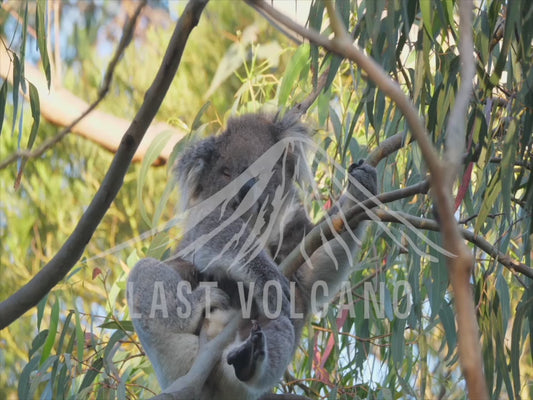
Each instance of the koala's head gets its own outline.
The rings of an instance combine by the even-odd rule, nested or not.
[[[302,139],[307,137],[307,130],[297,117],[289,115],[281,119],[260,114],[250,114],[229,119],[225,132],[219,135],[211,137],[199,142],[186,150],[177,163],[176,171],[182,197],[182,206],[189,208],[210,197],[234,181],[239,182],[239,192],[235,198],[238,202],[257,181],[257,171],[262,170],[268,174],[268,183],[263,187],[259,201],[272,200],[274,193],[280,185],[284,185],[286,191],[291,188],[296,169],[302,164]],[[255,163],[255,168],[248,168],[260,158],[259,166]]]

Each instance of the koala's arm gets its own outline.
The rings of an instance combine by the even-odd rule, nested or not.
[[[327,294],[318,289],[316,300],[319,306],[329,301],[339,290],[342,284],[348,277],[357,261],[357,256],[368,227],[368,221],[361,221],[357,226],[349,228],[325,243],[311,254],[304,265],[300,267],[296,274],[295,279],[298,283],[301,290],[305,293],[305,297],[309,298],[314,284],[318,281],[324,281],[327,286]],[[332,209],[326,218],[343,216],[342,214],[358,203],[367,199],[377,193],[377,179],[376,170],[368,164],[361,162],[351,165],[349,171],[350,176],[348,188],[339,200],[337,205]]]
[[[218,209],[197,223],[186,232],[178,248],[178,254],[194,264],[203,276],[216,281],[228,279],[238,283],[242,282],[246,288],[251,289],[253,285],[253,295],[260,312],[264,311],[264,307],[267,303],[270,311],[274,311],[277,306],[277,289],[281,287],[282,314],[287,315],[289,311],[289,282],[281,273],[277,265],[264,249],[257,249],[257,244],[254,240],[255,236],[248,228],[245,221],[240,218],[228,221],[231,216],[221,214]],[[264,289],[267,282],[275,282],[280,286],[268,291],[268,296],[264,298]]]

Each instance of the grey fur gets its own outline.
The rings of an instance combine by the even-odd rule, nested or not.
[[[294,115],[279,119],[257,114],[251,114],[229,120],[226,132],[198,143],[186,151],[177,164],[176,172],[184,206],[189,212],[185,225],[185,233],[172,260],[165,263],[152,259],[141,260],[131,272],[128,284],[128,301],[136,330],[163,389],[188,371],[198,351],[200,331],[205,330],[211,338],[219,332],[238,308],[236,282],[242,282],[254,298],[253,316],[243,319],[234,341],[226,350],[202,390],[202,399],[258,399],[278,382],[291,360],[310,309],[310,291],[314,281],[323,280],[329,285],[329,295],[319,299],[321,303],[327,302],[338,291],[340,283],[349,276],[366,224],[361,224],[352,232],[344,232],[315,251],[292,279],[296,282],[295,311],[304,314],[303,318],[293,318],[289,313],[289,282],[280,272],[277,265],[299,244],[312,225],[301,203],[295,181],[301,180],[307,165],[304,157],[307,129]],[[366,164],[355,164],[349,174],[355,178],[333,212],[339,212],[377,192],[375,169]],[[182,281],[190,282],[192,290],[185,298],[192,307],[187,317],[178,316],[178,308],[183,306],[175,287]],[[263,290],[268,281],[277,283],[281,288],[281,312],[274,318],[268,318],[266,309],[275,310],[279,299],[270,291],[264,299]],[[153,311],[153,292],[162,286],[169,315]],[[207,278],[221,284],[211,290],[211,307],[216,311],[206,316],[206,289],[198,283]]]

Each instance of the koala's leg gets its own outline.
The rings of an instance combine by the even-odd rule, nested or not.
[[[241,343],[236,343],[225,352],[227,363],[232,366],[234,371],[225,372],[235,376],[253,390],[261,393],[270,389],[278,383],[291,360],[296,346],[294,328],[292,323],[286,316],[271,320],[262,317],[257,321],[251,321],[247,327],[250,335]]]
[[[190,285],[183,285],[184,281],[176,270],[166,264],[154,259],[147,258],[140,261],[135,265],[128,278],[127,298],[133,323],[142,345],[154,368],[160,384],[164,388],[176,379],[188,372],[197,354],[198,348],[198,333],[203,321],[206,293],[205,288],[199,287],[189,291]],[[225,307],[227,303],[227,295],[223,292],[213,288],[209,293],[212,307]]]

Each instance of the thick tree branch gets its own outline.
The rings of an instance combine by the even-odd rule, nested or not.
[[[133,121],[125,133],[118,150],[100,187],[93,200],[81,218],[74,231],[56,255],[33,279],[11,296],[0,304],[0,329],[3,329],[40,301],[56,284],[62,280],[79,259],[98,225],[116,196],[135,153],[145,133],[156,114],[166,94],[180,63],[184,48],[190,33],[197,24],[200,16],[208,0],[191,0],[187,5],[176,26],[157,74],[152,84],[146,93],[145,99]]]
[[[446,151],[445,158],[449,166],[448,172],[450,176],[450,184],[453,182],[463,162],[466,142],[465,140],[467,112],[468,111],[475,73],[475,67],[474,52],[472,34],[472,13],[473,5],[471,0],[462,0],[459,7],[460,17],[460,22],[459,26],[460,34],[460,39],[459,43],[461,67],[461,83],[455,101],[453,108],[448,118],[446,132]]]
[[[459,45],[461,62],[461,85],[453,108],[448,120],[446,144],[447,148],[444,161],[436,171],[431,171],[432,177],[432,188],[441,220],[441,229],[444,247],[456,255],[447,259],[450,279],[455,299],[456,316],[457,322],[458,352],[460,363],[467,385],[469,396],[474,399],[488,399],[488,392],[482,367],[483,363],[475,306],[470,281],[472,271],[474,267],[474,260],[471,250],[466,246],[454,216],[454,208],[452,196],[452,187],[462,161],[465,145],[467,112],[472,89],[472,82],[475,72],[473,53],[472,20],[473,5],[472,0],[460,0],[459,5],[460,23],[459,21],[460,37]]]

